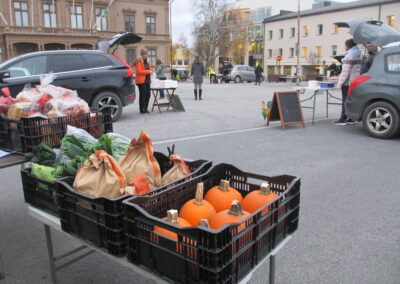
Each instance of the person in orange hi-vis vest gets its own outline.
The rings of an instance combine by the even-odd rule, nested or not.
[[[136,73],[136,77],[135,82],[139,89],[139,105],[141,114],[149,113],[148,108],[150,97],[150,93],[151,75],[153,71],[151,64],[148,59],[147,49],[141,49],[140,53],[141,57],[136,60],[135,63]]]

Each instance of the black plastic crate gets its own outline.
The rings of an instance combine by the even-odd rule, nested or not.
[[[57,181],[57,196],[59,204],[59,213],[63,230],[76,236],[107,251],[111,254],[117,256],[124,256],[126,252],[124,225],[124,218],[122,201],[132,196],[124,196],[114,199],[102,197],[94,198],[88,195],[75,191],[72,186],[74,178],[65,178]],[[152,195],[163,191],[177,184],[188,180],[206,172],[211,166],[211,162],[200,160],[186,162],[192,173],[180,180],[175,181],[168,185],[158,188],[146,195]],[[172,167],[168,157],[161,153],[155,151],[154,155],[160,166],[162,175]]]
[[[132,197],[124,201],[125,219],[125,226],[127,241],[127,255],[130,262],[144,267],[171,281],[181,283],[236,283],[248,273],[282,241],[290,234],[297,230],[299,217],[300,191],[301,182],[299,177],[286,175],[270,177],[244,172],[229,164],[220,164],[213,167],[204,174],[156,195],[136,197]],[[205,193],[212,187],[219,184],[221,179],[229,180],[232,187],[236,188],[244,196],[251,191],[259,189],[262,182],[266,181],[270,183],[272,191],[278,195],[278,199],[258,210],[239,224],[228,225],[216,230],[212,230],[197,227],[181,228],[160,219],[166,215],[166,211],[170,209],[180,209],[184,203],[193,198],[196,191],[197,183],[203,182]],[[177,234],[177,241],[167,238],[153,232],[155,226],[161,227]],[[244,224],[245,228],[238,231],[239,226]],[[261,213],[268,207],[268,212]]]
[[[32,152],[34,147],[42,143],[48,144],[54,147],[60,146],[61,141],[67,130],[67,125],[71,125],[80,128],[84,129],[92,135],[97,138],[105,133],[112,132],[113,128],[110,108],[104,108],[101,110],[92,110],[90,113],[47,119],[39,117],[28,118],[24,118],[18,121],[8,119],[0,115],[0,149],[25,153]]]
[[[56,184],[45,180],[40,179],[32,175],[31,174],[31,167],[21,169],[21,176],[24,194],[25,202],[30,204],[33,206],[43,210],[56,216],[58,216],[58,203],[56,193]]]

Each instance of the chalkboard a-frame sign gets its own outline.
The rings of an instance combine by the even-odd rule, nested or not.
[[[293,125],[300,124],[305,127],[303,115],[301,106],[297,91],[289,91],[285,92],[275,92],[273,98],[270,112],[267,121],[267,126],[269,126],[270,121],[280,120],[282,128],[285,129],[287,125]]]

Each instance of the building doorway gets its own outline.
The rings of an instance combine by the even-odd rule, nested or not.
[[[34,43],[15,43],[13,46],[13,52],[14,56],[16,56],[24,54],[33,52],[38,51],[38,45]]]

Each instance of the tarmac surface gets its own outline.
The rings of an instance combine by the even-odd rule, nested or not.
[[[124,109],[123,117],[114,125],[114,131],[129,137],[137,137],[141,129],[147,130],[153,140],[155,150],[167,153],[166,147],[176,144],[176,152],[187,158],[212,160],[216,164],[222,162],[234,165],[242,170],[269,176],[283,174],[302,176],[299,228],[288,243],[277,255],[276,283],[399,283],[400,275],[400,174],[400,137],[390,140],[378,140],[367,136],[360,122],[353,126],[336,126],[332,124],[340,112],[340,106],[330,106],[328,120],[325,116],[325,96],[317,96],[316,125],[310,124],[311,110],[303,109],[307,127],[293,126],[285,130],[281,129],[279,121],[266,128],[261,113],[261,100],[271,100],[274,91],[291,90],[295,85],[279,84],[264,84],[260,87],[250,83],[233,84],[204,85],[203,101],[193,100],[192,83],[181,83],[177,91],[187,112],[157,112],[141,115],[138,111],[138,102]],[[50,283],[50,273],[43,225],[27,214],[18,166],[0,170],[0,253],[6,276],[0,283]],[[144,277],[98,253],[93,254],[57,272],[59,283],[155,283],[155,281]],[[53,230],[52,234],[56,255],[66,252],[79,244],[75,239]],[[252,283],[265,283],[268,278],[268,263],[253,275]],[[301,95],[301,99],[307,98],[308,94]]]

